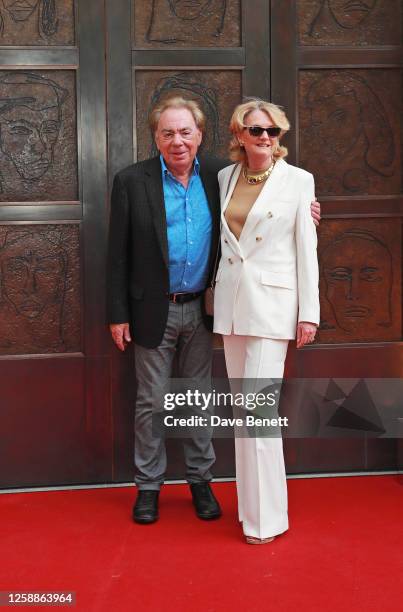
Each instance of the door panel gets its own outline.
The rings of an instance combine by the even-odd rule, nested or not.
[[[226,131],[222,131],[223,126],[229,125],[232,110],[236,105],[241,97],[242,85],[241,87],[242,75],[241,71],[227,70],[203,70],[164,71],[156,70],[138,70],[135,75],[137,142],[137,156],[139,161],[156,155],[157,151],[147,121],[147,116],[149,108],[163,98],[168,92],[184,96],[191,95],[193,99],[198,101],[206,116],[206,132],[199,152],[208,151],[220,157],[226,157],[229,143],[229,137]]]
[[[349,10],[342,2],[311,0],[286,1],[272,0],[272,99],[285,106],[294,127],[287,140],[291,162],[312,172],[315,176],[316,194],[322,204],[323,218],[318,232],[320,272],[321,323],[315,345],[290,356],[291,371],[309,377],[401,377],[403,361],[402,326],[402,218],[403,210],[401,156],[402,79],[401,62],[401,42],[402,4],[385,0],[368,3],[367,10]],[[287,440],[293,459],[292,471],[355,469],[383,469],[386,464],[396,467],[396,440],[308,440]]]
[[[136,47],[151,48],[151,49],[173,47],[185,48],[204,47],[239,47],[241,42],[240,0],[212,0],[196,3],[192,6],[184,6],[179,2],[170,2],[166,0],[153,0],[147,4],[140,2],[134,2],[134,43]]]

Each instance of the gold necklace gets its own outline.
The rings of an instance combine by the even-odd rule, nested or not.
[[[267,180],[270,176],[273,170],[275,165],[275,161],[273,161],[270,167],[262,173],[252,173],[248,172],[247,166],[244,166],[243,171],[243,175],[248,184],[255,185]]]

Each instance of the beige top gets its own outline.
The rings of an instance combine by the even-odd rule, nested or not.
[[[225,212],[225,218],[230,229],[238,241],[247,217],[262,189],[266,182],[265,180],[256,185],[248,184],[241,171],[236,185]]]

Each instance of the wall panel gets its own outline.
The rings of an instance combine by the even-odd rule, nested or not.
[[[320,272],[321,320],[317,343],[368,342],[402,341],[402,292],[401,281],[402,277],[401,260],[402,235],[401,224],[392,219],[354,219],[324,220],[321,226],[319,248]]]
[[[0,267],[1,273],[0,312],[0,351],[1,355],[77,352],[81,351],[81,311],[79,227],[77,224],[19,224],[14,224],[0,226]]]
[[[77,113],[76,74],[74,70],[16,70],[14,71],[0,71],[0,202],[76,201],[78,197],[77,152]]]
[[[35,45],[47,46],[74,45],[75,41],[75,13],[74,0],[27,0],[23,1],[7,0],[2,0],[0,8],[0,45],[30,46]]]
[[[164,71],[154,70],[152,71],[138,71],[136,78],[136,114],[138,159],[141,160],[156,155],[157,151],[153,140],[153,136],[146,121],[147,111],[160,100],[169,93],[188,97],[197,101],[201,106],[207,119],[205,134],[199,152],[207,151],[221,157],[227,157],[229,139],[228,126],[232,112],[241,97],[241,72],[232,70],[214,70]]]
[[[202,0],[194,2],[188,2],[181,0],[153,0],[146,4],[134,0],[134,40],[136,47],[153,48],[162,47],[193,47],[197,46],[208,47],[233,47],[240,46],[241,41],[240,14],[240,0]]]
[[[298,38],[301,45],[333,46],[340,45],[362,46],[377,45],[401,45],[401,0],[364,0],[359,2],[342,0],[300,0],[297,2],[298,8]]]
[[[402,177],[401,166],[401,100],[402,84],[401,71],[396,69],[339,70],[301,70],[299,74],[299,87],[300,165],[316,176],[316,190],[318,195],[392,195],[401,193]]]

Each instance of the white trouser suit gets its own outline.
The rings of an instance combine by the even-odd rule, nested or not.
[[[259,391],[259,379],[282,378],[288,341],[295,338],[297,322],[302,321],[319,324],[318,266],[316,251],[316,231],[310,212],[310,204],[314,197],[314,184],[312,175],[288,164],[283,160],[279,160],[250,211],[238,241],[229,229],[224,214],[239,176],[241,165],[232,173],[233,165],[219,172],[222,214],[221,257],[216,279],[214,314],[214,332],[223,334],[228,377],[233,379],[246,378],[255,381],[256,391]],[[288,529],[286,480],[281,437],[235,437],[236,468],[239,514],[245,535],[260,538],[267,538],[281,533]]]

